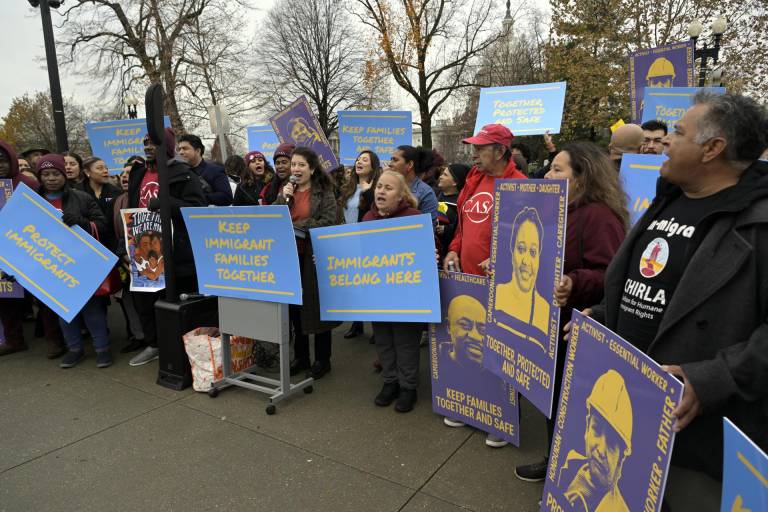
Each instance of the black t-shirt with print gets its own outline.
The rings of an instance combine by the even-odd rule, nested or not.
[[[617,334],[645,352],[655,337],[664,314],[690,258],[689,245],[700,221],[721,203],[731,189],[726,189],[706,198],[692,199],[682,194],[665,207],[651,222],[645,232],[638,237],[633,248],[620,302],[617,326]]]

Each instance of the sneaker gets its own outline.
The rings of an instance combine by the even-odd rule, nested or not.
[[[113,360],[110,352],[108,348],[107,350],[101,351],[96,351],[96,364],[97,368],[107,368],[113,364]]]
[[[446,417],[443,417],[443,422],[446,426],[456,428],[467,426],[464,422]]]
[[[417,393],[416,389],[400,388],[400,394],[396,402],[395,406],[395,410],[402,413],[409,412],[412,410],[417,400]]]
[[[528,482],[539,482],[545,480],[548,463],[548,458],[544,457],[541,461],[530,464],[518,466],[515,469],[515,476],[519,479]]]
[[[485,444],[490,447],[496,448],[500,448],[504,447],[508,444],[508,441],[502,439],[492,434],[488,434],[485,441]]]
[[[398,382],[393,382],[391,383],[385,383],[381,390],[375,398],[374,403],[378,406],[384,407],[388,406],[399,396],[400,388]]]
[[[158,359],[159,349],[154,347],[149,347],[149,346],[129,361],[129,366],[140,366],[148,363],[154,360]]]
[[[75,366],[85,358],[84,350],[75,350],[77,351],[70,350],[64,355],[60,362],[60,368],[71,368]]]

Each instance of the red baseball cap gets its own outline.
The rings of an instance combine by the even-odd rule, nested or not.
[[[511,144],[514,137],[511,131],[503,125],[497,124],[489,124],[482,127],[478,133],[474,136],[463,140],[462,143],[466,144],[485,145],[497,143],[509,147]]]

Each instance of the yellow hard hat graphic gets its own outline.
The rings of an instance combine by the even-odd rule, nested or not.
[[[631,450],[631,445],[633,422],[632,404],[623,378],[616,370],[609,370],[598,378],[594,385],[590,394],[586,401],[588,407],[596,409],[616,431],[625,442],[628,455]]]
[[[673,80],[676,75],[674,65],[667,59],[663,57],[659,57],[650,66],[646,76],[646,80],[653,78],[671,76]]]

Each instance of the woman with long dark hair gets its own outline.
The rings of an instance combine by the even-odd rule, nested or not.
[[[84,175],[86,179],[79,188],[95,199],[106,219],[107,225],[100,242],[112,252],[116,251],[117,240],[112,222],[114,217],[114,212],[113,208],[115,199],[121,195],[123,191],[111,183],[108,169],[105,163],[101,158],[95,157],[88,157],[83,162],[82,166]]]
[[[246,168],[241,175],[240,182],[237,187],[234,198],[233,205],[237,206],[260,205],[260,196],[262,191],[274,177],[274,171],[262,153],[258,151],[252,151],[246,154],[244,161]]]
[[[293,150],[291,160],[291,175],[295,180],[286,184],[274,204],[285,204],[289,206],[294,228],[304,233],[305,237],[297,239],[303,294],[302,306],[289,305],[290,318],[295,334],[295,351],[296,359],[291,368],[292,376],[309,368],[313,378],[319,379],[331,370],[331,331],[340,322],[325,322],[320,319],[320,310],[317,277],[308,229],[334,225],[337,215],[337,205],[331,180],[321,168],[318,155],[309,148],[299,147]],[[314,334],[315,342],[315,363],[310,365],[309,334]]]
[[[351,173],[342,188],[340,202],[343,209],[344,219],[347,224],[360,222],[373,203],[374,189],[381,172],[380,160],[377,154],[370,150],[363,150],[357,157]],[[363,322],[355,321],[344,335],[347,340],[364,334]]]
[[[590,142],[578,142],[565,145],[553,160],[545,179],[568,179],[568,202],[565,258],[562,278],[555,290],[555,299],[561,308],[560,321],[560,340],[558,349],[554,404],[558,404],[561,378],[566,352],[562,329],[570,320],[573,309],[582,310],[600,302],[603,296],[604,274],[624,238],[629,225],[629,215],[624,191],[614,165],[602,149]],[[516,467],[515,473],[518,478],[527,481],[542,481],[545,477],[548,459],[544,458],[541,462]],[[554,415],[547,422],[550,443],[554,430]]]
[[[67,180],[70,186],[77,188],[81,188],[82,185],[86,178],[83,172],[83,160],[81,156],[74,152],[68,151],[61,154],[64,158]]]
[[[420,178],[434,165],[434,153],[428,149],[406,145],[400,145],[393,153],[388,168],[401,174],[418,202],[417,208],[423,213],[429,213],[434,223],[437,218],[437,201],[435,191]]]

